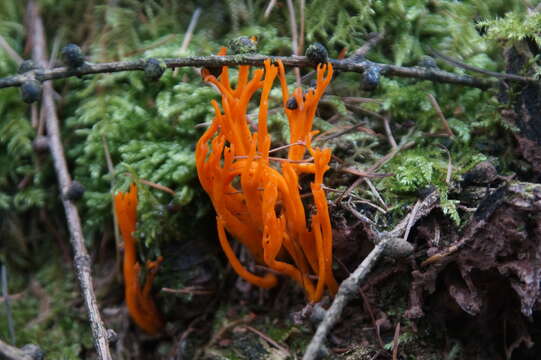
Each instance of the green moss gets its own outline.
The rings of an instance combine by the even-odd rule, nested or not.
[[[487,37],[493,40],[504,40],[513,43],[529,38],[535,41],[539,47],[541,44],[541,37],[539,34],[539,29],[541,26],[541,14],[534,11],[526,13],[516,12],[508,12],[502,18],[489,19],[479,22],[478,27],[482,28],[486,27]]]

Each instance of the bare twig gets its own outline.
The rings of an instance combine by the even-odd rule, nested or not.
[[[357,57],[363,57],[375,46],[383,39],[383,34],[381,33],[370,33],[368,39],[360,48],[356,50],[352,56]]]
[[[398,360],[398,349],[399,343],[400,327],[400,323],[398,322],[395,328],[394,338],[393,339],[392,356],[392,360]]]
[[[452,158],[449,150],[448,149],[448,148],[441,144],[439,144],[441,149],[445,151],[447,155],[448,159],[448,163],[446,177],[446,184],[450,184],[452,176],[452,168],[453,170],[452,162]]]
[[[277,2],[277,0],[270,0],[265,10],[264,14],[264,18],[267,19],[270,15],[270,14],[275,6]]]
[[[318,137],[317,140],[320,141],[326,141],[339,137],[357,130],[363,132],[367,134],[376,136],[377,134],[372,130],[363,126],[363,124],[357,124],[350,126],[343,129],[335,132],[328,135]]]
[[[365,309],[368,312],[372,322],[377,338],[379,344],[382,349],[385,347],[383,346],[385,346],[380,334],[380,328],[377,323],[376,320],[372,307],[367,297],[362,289],[359,289],[359,292],[363,301]]]
[[[15,332],[13,320],[10,303],[10,298],[8,290],[8,273],[7,266],[1,263],[0,264],[0,272],[1,276],[0,279],[2,291],[2,295],[4,299],[5,310],[7,319],[8,327],[8,332],[11,339],[11,343],[16,344],[16,339]]]
[[[192,286],[182,288],[178,289],[166,288],[162,288],[161,291],[166,293],[179,294],[200,295],[206,295],[214,293],[215,291],[211,289],[207,289],[202,287]]]
[[[152,187],[161,191],[166,192],[174,196],[176,195],[175,191],[168,187],[163,185],[159,184],[143,179],[139,179],[140,182],[148,186]]]
[[[375,226],[376,224],[375,222],[370,219],[366,216],[357,211],[353,206],[349,198],[348,201],[343,203],[348,210],[359,220],[365,223],[368,223]]]
[[[537,83],[540,81],[533,78],[525,77],[513,74],[501,73],[489,71],[484,69],[478,68],[474,66],[466,64],[458,60],[451,57],[438,52],[433,49],[430,49],[430,53],[440,58],[451,65],[459,67],[468,70],[479,73],[489,76],[503,79],[516,81],[523,82],[529,82]]]
[[[399,147],[398,146],[395,140],[390,127],[390,122],[388,117],[384,115],[383,119],[383,123],[385,131],[386,134],[389,142],[393,150],[395,150]]]
[[[300,23],[299,36],[299,41],[297,51],[297,55],[302,54],[304,50],[304,41],[305,21],[305,0],[299,0]]]
[[[390,239],[385,239],[377,244],[371,252],[348,278],[342,282],[331,306],[326,312],[324,317],[317,329],[316,332],[306,350],[302,360],[314,360],[318,358],[319,352],[328,333],[340,318],[343,310],[345,306],[357,291],[358,286],[374,266],[382,254],[387,244]]]
[[[363,177],[364,181],[366,182],[370,189],[372,193],[379,202],[383,205],[384,209],[388,210],[388,209],[385,202],[379,193],[376,188],[373,184],[368,177]]]
[[[193,14],[186,32],[180,49],[181,53],[183,53],[187,50],[193,36],[193,33],[197,24],[202,11],[201,7],[197,7]],[[177,76],[179,68],[174,69],[174,76]]]
[[[386,177],[393,176],[393,174],[383,173],[374,173],[356,169],[350,168],[340,168],[339,171],[355,175],[362,177],[377,178],[381,178]]]
[[[409,217],[403,240],[406,241],[407,241],[410,231],[413,225],[413,221],[418,210],[420,203],[420,201],[417,201],[414,206],[413,210],[412,211],[409,215]]]
[[[438,116],[439,117],[446,132],[450,137],[454,137],[454,133],[453,132],[449,126],[448,122],[445,117],[437,101],[433,95],[431,94],[427,94],[428,97]]]
[[[383,103],[383,100],[374,98],[358,97],[342,97],[342,100],[346,103],[356,104],[369,103]]]
[[[243,328],[252,332],[260,337],[275,347],[280,350],[289,357],[291,356],[290,350],[285,346],[280,344],[264,333],[257,329],[251,326],[247,325],[242,327]]]
[[[99,358],[103,360],[111,359],[108,341],[108,336],[99,312],[94,291],[91,274],[90,259],[84,241],[81,224],[77,208],[72,201],[63,196],[62,200],[70,233],[70,238],[74,254],[74,262],[82,293],[89,316],[96,350]],[[56,173],[61,193],[67,190],[71,182],[60,136],[59,124],[54,101],[52,84],[46,82],[43,86],[42,103],[50,150]],[[30,22],[29,33],[33,34],[32,55],[35,62],[45,67],[47,59],[46,54],[46,39],[43,25],[36,2],[32,0],[28,4],[28,11]]]
[[[35,345],[26,345],[21,349],[15,347],[8,344],[4,342],[0,338],[0,359],[11,360],[35,360],[43,358],[43,354],[41,350]]]
[[[349,59],[338,60],[334,59],[328,59],[335,70],[362,73],[371,66],[379,66],[382,75],[392,77],[414,78],[474,87],[484,89],[497,85],[497,81],[486,80],[465,75],[459,75],[440,70],[417,67],[406,67],[362,61],[356,62]],[[0,88],[20,86],[26,81],[34,78],[40,81],[50,80],[94,74],[128,71],[143,71],[146,63],[145,59],[104,63],[86,64],[76,69],[69,69],[65,67],[59,67],[51,69],[39,69],[23,74],[0,78]],[[162,59],[168,68],[187,67],[215,67],[244,65],[263,66],[265,59],[281,60],[286,67],[313,67],[314,63],[304,56],[280,57],[272,57],[255,54],[247,54],[243,55],[219,56],[202,56],[178,58],[168,58]]]
[[[0,35],[0,48],[4,49],[17,65],[18,65],[23,61],[21,57],[19,55],[9,44],[5,39],[4,37]]]
[[[292,41],[292,50],[295,55],[299,56],[299,45],[297,25],[296,19],[296,15],[294,5],[292,0],[286,0],[288,8],[290,22],[290,26]],[[301,81],[300,70],[297,68],[295,68],[295,74],[296,78],[297,86],[301,87]]]
[[[181,46],[181,50],[182,52],[186,51],[188,47],[192,37],[202,11],[202,10],[199,6],[194,12],[191,19],[185,35]]]
[[[362,282],[369,273],[383,253],[404,234],[408,223],[414,224],[420,219],[428,214],[437,204],[439,199],[438,192],[434,191],[425,198],[419,205],[416,213],[406,217],[392,230],[388,232],[378,232],[373,230],[376,244],[374,248],[351,275],[342,282],[330,308],[327,310],[323,319],[320,323],[303,357],[303,360],[315,360],[317,357],[329,332],[336,324],[340,318],[343,310],[348,302],[358,293],[358,288]],[[400,238],[399,242],[404,242]]]

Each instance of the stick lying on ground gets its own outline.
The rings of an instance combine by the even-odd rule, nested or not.
[[[437,206],[439,198],[438,192],[434,191],[423,200],[417,203],[412,212],[405,217],[394,229],[388,232],[378,232],[373,229],[376,246],[349,277],[342,282],[332,304],[325,314],[303,356],[303,360],[313,360],[317,359],[329,332],[336,324],[340,318],[343,310],[349,301],[358,294],[358,288],[361,283],[370,272],[382,254],[387,254],[391,256],[401,256],[408,255],[413,249],[411,245],[401,238],[420,219],[425,216]]]
[[[413,78],[438,82],[469,86],[484,89],[498,85],[497,81],[456,74],[435,68],[411,67],[406,67],[372,62],[367,60],[355,61],[351,59],[327,59],[336,71],[364,73],[376,67],[382,76]],[[146,59],[105,63],[85,64],[72,70],[66,67],[59,67],[51,69],[38,69],[22,74],[0,78],[0,88],[20,86],[29,80],[44,81],[93,74],[129,71],[144,71],[147,62]],[[265,56],[257,54],[247,54],[243,55],[217,56],[203,56],[180,58],[171,58],[161,59],[167,68],[189,67],[206,67],[210,68],[226,66],[249,65],[262,67],[266,59],[279,60],[287,67],[315,67],[314,62],[304,56],[279,57]],[[521,81],[519,78],[514,80]]]
[[[108,360],[112,358],[110,352],[108,338],[108,333],[103,324],[96,301],[91,274],[90,265],[91,261],[84,243],[80,219],[76,205],[63,195],[62,200],[65,210],[70,235],[70,239],[74,254],[74,262],[82,293],[89,316],[95,346],[99,359]],[[42,104],[50,152],[52,157],[61,193],[64,194],[72,182],[67,165],[60,136],[59,123],[53,98],[53,90],[51,82],[43,84]],[[28,1],[29,29],[28,33],[32,35],[32,53],[34,61],[43,66],[47,63],[46,53],[46,42],[43,24],[35,1]]]

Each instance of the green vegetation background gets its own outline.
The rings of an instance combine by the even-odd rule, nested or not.
[[[142,178],[174,189],[176,197],[142,186],[138,235],[145,245],[143,253],[152,257],[163,252],[164,244],[188,241],[211,206],[199,188],[194,167],[194,144],[202,130],[195,126],[212,120],[210,100],[218,97],[214,90],[203,83],[197,71],[188,67],[175,72],[167,71],[159,81],[153,83],[137,72],[92,76],[55,81],[65,149],[73,177],[87,188],[80,206],[87,246],[96,254],[104,234],[112,234],[111,192],[124,189],[133,178]],[[41,345],[51,358],[76,359],[92,345],[86,315],[67,305],[81,304],[77,286],[62,260],[58,237],[68,238],[50,157],[35,153],[32,145],[36,132],[30,120],[31,108],[21,101],[18,88],[0,89],[0,259],[10,269],[10,293],[24,295],[12,303],[18,347],[31,342]],[[346,108],[342,97],[373,97],[382,101],[363,105],[366,110],[383,111],[391,118],[395,138],[401,144],[413,141],[415,146],[398,154],[383,170],[396,175],[374,182],[397,218],[419,190],[433,184],[441,192],[446,213],[459,225],[458,201],[448,197],[449,187],[445,180],[448,164],[447,148],[452,159],[454,180],[477,163],[489,158],[505,173],[514,159],[505,146],[513,141],[509,129],[500,120],[495,92],[407,79],[382,79],[377,91],[362,91],[359,74],[348,73],[337,76],[324,102],[331,111],[315,123],[324,131],[361,122],[383,135],[382,123]],[[135,58],[210,55],[238,35],[257,36],[259,52],[269,55],[291,55],[289,17],[285,2],[280,0],[267,19],[263,14],[268,1],[256,0],[201,1],[147,0],[94,1],[42,0],[41,4],[52,60],[57,62],[59,49],[69,41],[80,45],[91,63]],[[410,66],[418,65],[430,48],[491,71],[503,71],[503,49],[507,43],[529,36],[541,45],[537,30],[541,25],[540,15],[527,15],[527,7],[534,1],[484,0],[455,1],[435,0],[353,0],[339,1],[318,0],[305,2],[305,44],[318,41],[327,47],[334,58],[345,48],[350,53],[363,44],[369,32],[384,32],[384,40],[366,56],[373,61]],[[385,137],[355,133],[327,143],[349,164],[364,170],[391,150]],[[0,2],[0,34],[20,56],[29,57],[25,44],[24,1],[6,0]],[[426,94],[435,95],[456,137],[453,141],[441,136],[426,136],[443,130]],[[198,5],[203,11],[187,51],[179,50],[191,16]],[[6,52],[0,49],[0,78],[17,72],[17,64]],[[278,143],[288,135],[284,118],[279,113],[272,116],[270,124]],[[8,339],[6,316],[0,312],[0,338]],[[35,291],[44,293],[49,302],[45,305],[36,301]],[[111,155],[113,169],[107,168],[106,147]],[[464,71],[438,63],[442,68],[458,73]],[[339,120],[331,125],[326,120],[339,113]],[[168,211],[172,204],[182,210],[175,212]],[[364,197],[372,198],[373,194],[359,190]],[[59,230],[53,232],[44,219]],[[273,98],[279,105],[278,91]]]

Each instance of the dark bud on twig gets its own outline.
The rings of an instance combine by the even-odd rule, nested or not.
[[[21,85],[21,95],[23,101],[29,104],[39,100],[41,98],[42,86],[40,82],[36,80],[28,80]]]
[[[326,48],[320,43],[312,43],[307,49],[305,53],[305,56],[311,61],[318,64],[321,63],[327,63],[328,61],[328,53]]]
[[[419,68],[420,67],[423,67],[429,69],[438,69],[438,66],[434,58],[430,56],[425,55],[423,56],[422,56],[418,63]]]
[[[230,41],[227,47],[231,50],[232,54],[252,54],[257,52],[257,47],[255,41],[245,36],[241,36]]]
[[[84,186],[80,183],[75,180],[71,182],[71,183],[64,195],[65,198],[72,201],[76,201],[82,198],[84,194],[85,190]]]
[[[295,97],[291,97],[287,100],[286,105],[287,109],[292,110],[294,110],[298,108],[298,104],[296,99]]]
[[[41,154],[47,152],[49,148],[49,142],[47,137],[45,136],[38,136],[34,139],[33,144],[33,148],[35,152]]]
[[[39,68],[40,67],[36,65],[33,60],[27,59],[29,60],[24,60],[20,65],[18,69],[18,73],[21,74],[34,70]]]
[[[379,84],[380,80],[380,76],[381,68],[378,66],[370,66],[363,72],[361,80],[361,85],[362,89],[368,91],[372,91],[376,89]]]
[[[480,185],[489,184],[496,180],[498,176],[497,171],[495,167],[491,162],[487,161],[483,161],[475,166],[475,167],[466,173],[463,178],[463,185],[471,185],[469,184]]]
[[[145,76],[149,79],[155,81],[159,79],[163,74],[166,69],[166,65],[164,62],[154,58],[149,58],[146,62],[144,69]]]
[[[82,51],[78,45],[70,43],[63,47],[61,52],[64,60],[68,67],[74,69],[79,67],[84,64],[84,57]]]

